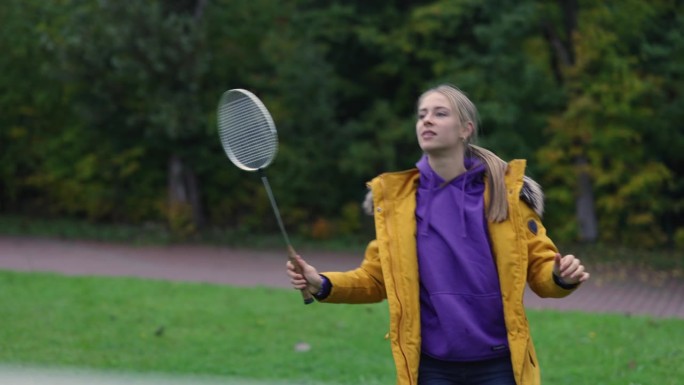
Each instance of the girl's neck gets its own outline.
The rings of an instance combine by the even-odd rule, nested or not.
[[[428,162],[433,171],[447,182],[452,180],[467,171],[465,165],[463,152],[459,151],[457,152],[435,154],[428,154]]]

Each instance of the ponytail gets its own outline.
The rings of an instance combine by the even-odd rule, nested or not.
[[[489,150],[472,144],[468,144],[468,149],[474,157],[480,159],[485,165],[489,185],[490,199],[489,205],[487,209],[487,219],[493,222],[503,222],[508,216],[508,202],[506,194],[506,187],[504,181],[504,175],[506,171],[507,165],[502,159]]]

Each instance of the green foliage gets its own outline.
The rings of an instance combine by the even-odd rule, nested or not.
[[[203,31],[192,15],[170,13],[165,10],[162,3],[157,0],[127,4],[116,2],[81,2],[72,9],[68,22],[61,30],[57,41],[61,62],[61,75],[74,82],[78,110],[92,128],[104,134],[111,133],[113,139],[128,141],[139,139],[155,139],[158,145],[169,146],[179,139],[187,139],[195,132],[201,131],[204,120],[197,98],[201,80],[207,69],[207,52],[202,49]]]
[[[675,231],[675,235],[674,239],[676,247],[680,250],[684,250],[684,227],[680,228],[679,228]]]
[[[136,245],[162,245],[171,243],[173,239],[167,229],[161,226],[150,223],[143,225],[107,224],[99,223],[95,224],[91,221],[80,219],[71,219],[64,217],[53,219],[47,219],[24,216],[2,215],[0,219],[0,233],[6,236],[26,236],[40,238],[55,238],[67,240],[86,240],[102,242],[121,243]]]
[[[678,226],[682,226],[684,215],[684,145],[684,130],[682,124],[684,120],[684,68],[676,63],[684,62],[684,16],[680,2],[670,1],[660,1],[655,3],[652,17],[644,27],[641,39],[637,40],[639,51],[639,66],[642,72],[648,73],[655,77],[656,86],[648,103],[654,108],[654,114],[642,127],[644,134],[644,146],[650,157],[668,168],[673,175],[664,189],[657,193],[660,204],[668,208],[658,216],[658,221],[670,237],[675,234]]]
[[[539,161],[543,166],[551,206],[568,207],[572,197],[567,194],[567,187],[573,185],[579,172],[586,171],[592,176],[602,238],[606,240],[628,242],[644,246],[663,244],[667,239],[659,220],[663,214],[672,209],[672,202],[655,198],[666,191],[674,173],[649,146],[649,125],[659,119],[657,113],[659,106],[651,102],[660,93],[658,74],[647,72],[640,62],[642,31],[646,26],[656,22],[657,5],[635,1],[621,3],[621,7],[611,7],[601,4],[583,6],[580,15],[581,24],[574,39],[577,63],[564,69],[567,102],[564,110],[550,119],[547,132],[549,144],[539,150]],[[585,157],[590,161],[586,169],[579,169],[574,161],[580,157]],[[567,209],[551,221],[563,222],[569,215]],[[662,128],[672,132],[675,126]]]
[[[414,137],[415,100],[425,88],[447,81],[464,89],[477,105],[481,114],[481,143],[506,159],[529,158],[529,173],[544,186],[549,200],[547,223],[554,238],[565,240],[576,238],[575,204],[579,157],[588,159],[602,239],[646,245],[674,244],[676,231],[684,225],[684,150],[683,109],[684,13],[677,1],[578,2],[577,28],[571,37],[562,27],[565,21],[560,3],[525,1],[426,0],[414,2],[226,0],[203,2],[197,0],[120,2],[88,0],[8,0],[1,3],[0,80],[0,113],[0,212],[85,218],[95,222],[166,222],[180,234],[195,232],[194,212],[203,212],[209,225],[249,232],[278,231],[259,179],[234,168],[225,157],[216,136],[216,101],[227,88],[247,88],[262,98],[274,117],[280,136],[279,156],[267,172],[288,228],[306,235],[323,222],[332,238],[358,229],[351,202],[361,202],[367,181],[379,173],[412,167],[421,155]],[[202,208],[169,197],[169,161],[177,156],[197,178]],[[555,47],[548,38],[549,30],[574,48],[572,65],[559,65]]]
[[[47,207],[40,201],[45,191],[31,185],[28,179],[40,173],[44,163],[54,155],[49,153],[45,147],[63,126],[73,121],[68,112],[69,95],[67,86],[53,81],[48,74],[55,59],[54,52],[42,44],[43,31],[50,20],[59,21],[62,17],[53,6],[45,6],[44,2],[35,0],[21,1],[8,1],[0,3],[0,17],[3,21],[0,25],[0,91],[0,211],[18,208],[27,212],[39,213]]]

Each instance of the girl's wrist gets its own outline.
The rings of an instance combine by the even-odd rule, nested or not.
[[[315,298],[320,300],[326,298],[329,294],[331,290],[332,286],[328,278],[323,275],[319,275],[321,279],[320,286],[316,288],[316,286],[314,286],[314,291],[311,291],[311,293]]]
[[[580,284],[579,282],[573,283],[569,283],[565,281],[565,280],[554,273],[553,274],[552,273],[553,277],[555,283],[562,288],[567,290],[571,290],[575,288]]]

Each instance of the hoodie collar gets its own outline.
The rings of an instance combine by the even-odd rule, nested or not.
[[[469,157],[464,159],[464,164],[466,171],[447,183],[461,188],[467,194],[472,188],[481,189],[476,187],[482,179],[481,178],[485,171],[485,165],[478,159]],[[427,155],[423,155],[416,165],[420,173],[420,187],[427,189],[437,189],[444,186],[446,181],[433,170],[429,163]]]
[[[419,185],[424,194],[426,209],[421,226],[419,230],[422,235],[427,235],[430,223],[432,197],[434,192],[445,186],[452,186],[461,190],[460,197],[458,204],[461,221],[464,225],[461,229],[461,236],[466,238],[467,234],[466,228],[465,201],[466,195],[475,194],[482,194],[484,190],[483,175],[485,171],[485,166],[481,161],[475,158],[465,158],[464,163],[466,171],[447,183],[446,181],[433,170],[429,164],[427,155],[423,155],[416,165],[420,173],[420,180]]]

